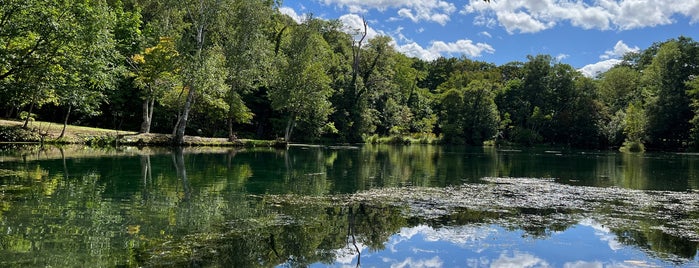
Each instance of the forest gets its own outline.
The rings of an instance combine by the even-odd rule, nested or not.
[[[687,37],[659,41],[645,49],[625,55],[622,63],[592,79],[549,55],[531,55],[523,62],[515,61],[500,65],[464,58],[439,58],[431,62],[409,57],[395,50],[390,36],[367,38],[367,28],[349,29],[337,20],[326,20],[308,16],[301,24],[279,12],[280,0],[208,0],[186,1],[156,0],[0,0],[0,117],[28,121],[38,120],[122,130],[173,134],[174,143],[183,143],[184,135],[237,138],[276,139],[297,142],[353,143],[374,141],[379,137],[409,137],[448,144],[552,145],[580,148],[624,148],[630,150],[693,150],[699,146],[699,43]]]

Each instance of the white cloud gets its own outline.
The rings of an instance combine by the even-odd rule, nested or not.
[[[530,254],[517,252],[514,252],[511,257],[507,256],[506,257],[506,253],[502,253],[498,259],[493,261],[490,267],[500,268],[519,267],[550,267],[550,265],[544,260]]]
[[[608,59],[610,60],[605,60],[595,63],[586,65],[578,70],[579,71],[584,75],[588,77],[595,77],[600,74],[605,72],[621,62],[621,60],[617,59]]]
[[[425,48],[414,42],[403,45],[396,45],[397,50],[411,57],[417,57],[426,61],[434,60],[444,55],[456,56],[463,55],[471,57],[480,57],[484,53],[494,54],[495,50],[493,47],[485,43],[476,43],[474,44],[472,40],[467,40],[459,40],[455,42],[433,41],[429,48]]]
[[[323,0],[322,2],[327,5],[338,5],[342,7],[346,7],[351,13],[365,13],[370,9],[375,9],[384,11],[390,8],[398,9],[397,14],[402,18],[409,19],[414,22],[427,21],[435,22],[444,25],[450,20],[450,15],[456,11],[456,6],[448,1],[438,0],[396,0],[392,1],[386,0]]]
[[[616,44],[613,49],[614,50],[609,50],[605,52],[605,54],[600,56],[601,59],[619,58],[630,52],[636,52],[640,50],[640,48],[636,46],[632,48],[630,47],[621,40],[616,43]]]
[[[521,33],[533,33],[552,28],[556,23],[552,21],[547,24],[543,22],[524,12],[519,11],[515,12],[506,11],[504,12],[499,12],[497,15],[498,20],[505,28],[507,32],[511,34],[517,31]]]
[[[396,47],[398,51],[410,57],[416,57],[425,60],[430,61],[439,58],[441,55],[437,52],[432,51],[428,49],[425,49],[417,43],[413,42],[403,45],[397,45]]]
[[[610,249],[616,251],[621,249],[624,247],[622,243],[617,240],[617,236],[611,233],[610,229],[595,221],[587,219],[580,222],[580,225],[585,226],[589,226],[595,230],[595,235],[600,238],[601,241],[606,241]]]
[[[340,17],[339,20],[343,23],[345,27],[343,30],[347,33],[356,37],[354,38],[361,38],[361,34],[363,33],[364,29],[363,19],[359,15],[353,14],[347,14]],[[379,32],[367,25],[367,40],[383,34],[383,32]]]
[[[558,62],[559,60],[559,62],[569,57],[570,55],[562,53],[559,54],[555,57]]]
[[[495,52],[495,49],[491,46],[487,44],[483,43],[478,43],[474,44],[472,40],[459,40],[453,43],[446,43],[442,41],[437,41],[433,42],[431,48],[441,53],[458,54],[464,54],[473,57],[479,57],[483,53],[487,53],[491,54]]]
[[[485,31],[483,31],[478,34],[484,36],[485,36],[489,38],[492,38],[492,36],[489,32]]]
[[[585,1],[573,0],[532,0],[492,1],[488,3],[476,0],[472,0],[460,13],[465,14],[477,13],[475,24],[493,26],[494,19],[511,34],[516,32],[523,33],[532,33],[548,29],[562,22],[567,22],[576,27],[587,29],[612,30],[612,29],[625,30],[664,25],[674,23],[673,16],[682,15],[689,17],[692,23],[699,22],[699,1],[653,0],[599,0],[589,3]]]
[[[414,260],[410,257],[399,263],[393,263],[389,266],[392,268],[416,267],[422,267],[426,268],[433,267],[443,267],[443,261],[437,256],[431,259],[421,260]]]
[[[598,261],[592,262],[578,261],[576,262],[566,262],[563,267],[566,268],[601,268],[605,267],[604,264]]]
[[[578,70],[579,71],[584,75],[588,77],[595,77],[600,74],[605,72],[613,67],[618,64],[622,62],[621,60],[617,59],[610,59],[602,61],[596,63],[587,65]]]
[[[624,43],[622,39],[615,44],[613,49],[605,51],[604,55],[600,55],[600,59],[602,59],[602,61],[584,66],[579,71],[584,75],[588,77],[595,77],[600,74],[605,72],[621,62],[620,58],[627,53],[631,52],[635,52],[640,50],[637,46],[631,47]]]
[[[303,15],[301,15],[297,14],[295,10],[289,7],[283,7],[279,8],[280,13],[287,15],[292,18],[295,22],[300,23],[302,23],[304,19]]]
[[[392,36],[393,41],[391,43],[397,50],[411,57],[416,57],[425,60],[433,60],[445,55],[452,56],[456,56],[465,55],[471,57],[479,57],[484,53],[494,54],[495,50],[492,46],[486,43],[475,43],[471,40],[464,39],[453,42],[433,41],[429,48],[425,48],[408,38],[402,33],[404,28],[400,27],[389,34],[375,29],[368,25],[367,28],[367,40],[383,35]],[[363,19],[360,15],[354,14],[345,14],[338,19],[344,24],[343,31],[354,36],[355,39],[359,39],[364,30]],[[298,22],[302,22],[302,16],[299,16],[292,8],[282,7],[279,11],[290,16]],[[491,36],[486,31],[480,34]],[[424,28],[418,28],[418,32],[424,31]],[[404,44],[400,46],[396,40]]]
[[[404,35],[402,31],[405,29],[402,27],[398,27],[397,29],[392,32],[391,31],[391,35],[399,37],[398,38],[398,40],[400,40],[402,42],[413,42],[413,40]]]

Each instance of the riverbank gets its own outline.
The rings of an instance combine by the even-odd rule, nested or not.
[[[0,119],[0,143],[35,143],[58,144],[82,144],[101,147],[106,146],[172,146],[173,135],[152,133],[140,134],[136,132],[96,128],[68,125],[63,137],[59,137],[64,125],[55,123],[36,121],[31,122],[26,129],[21,128],[24,122]],[[288,144],[284,141],[270,140],[263,140],[241,139],[234,141],[229,141],[225,138],[215,138],[195,136],[185,136],[185,146],[211,146],[234,147],[284,147]]]

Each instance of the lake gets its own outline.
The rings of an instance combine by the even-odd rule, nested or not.
[[[314,146],[296,145],[284,150],[264,148],[237,149],[223,148],[136,148],[100,149],[72,146],[62,148],[12,147],[0,149],[0,267],[287,267],[291,266],[334,267],[695,267],[699,266],[699,155],[671,153],[624,154],[619,152],[528,149],[469,148],[433,146]]]

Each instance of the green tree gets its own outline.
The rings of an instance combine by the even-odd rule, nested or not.
[[[689,133],[691,128],[690,121],[693,115],[690,106],[691,102],[686,93],[688,88],[685,83],[691,75],[699,74],[699,66],[696,65],[696,61],[699,56],[699,44],[691,39],[682,37],[677,40],[670,40],[660,45],[650,64],[645,67],[643,71],[642,84],[647,88],[649,97],[646,98],[646,108],[648,119],[648,129],[649,141],[653,146],[662,147],[678,148],[689,139]]]
[[[477,80],[469,83],[464,92],[464,133],[466,143],[474,145],[482,145],[484,141],[493,139],[497,133],[500,120],[497,107],[494,101],[494,95],[499,89],[497,84],[482,80]]]
[[[146,48],[143,54],[135,54],[132,58],[132,62],[134,81],[135,86],[143,91],[142,100],[142,121],[139,133],[146,133],[150,132],[156,100],[159,100],[167,91],[177,87],[181,80],[178,76],[180,69],[178,66],[178,58],[179,54],[176,49],[174,41],[169,38],[161,38],[157,45],[152,47]]]
[[[230,14],[231,20],[225,32],[223,41],[230,75],[228,79],[230,86],[230,90],[227,95],[228,109],[227,121],[228,125],[228,136],[231,140],[235,138],[233,123],[248,123],[252,118],[253,114],[243,101],[241,96],[268,84],[272,70],[273,48],[267,33],[272,26],[271,18],[274,11],[274,2],[267,0],[238,0],[233,3]]]
[[[641,73],[628,66],[623,65],[619,65],[602,74],[600,79],[597,81],[600,100],[604,105],[603,114],[603,118],[600,123],[602,134],[610,145],[615,146],[620,146],[623,140],[623,134],[625,115],[625,111],[630,103],[640,103],[644,100],[640,83]]]
[[[624,131],[626,138],[622,147],[621,150],[626,150],[634,152],[645,151],[644,140],[646,139],[647,119],[646,113],[641,104],[634,103],[630,103],[626,110],[626,117]]]
[[[685,82],[688,88],[687,94],[691,99],[691,107],[693,112],[693,116],[690,122],[691,126],[690,135],[690,140],[691,144],[695,149],[699,147],[699,79],[695,76],[691,76],[689,81]]]
[[[445,141],[452,143],[464,143],[472,145],[482,145],[484,141],[493,139],[497,133],[500,121],[498,111],[494,101],[495,94],[498,90],[497,84],[482,80],[477,80],[468,84],[465,88],[458,89],[451,89],[442,94],[441,103],[442,110],[441,115],[441,127]]]
[[[629,103],[641,101],[643,97],[640,88],[640,78],[641,74],[637,71],[628,66],[623,65],[619,65],[602,74],[599,83],[600,100],[607,104],[612,113],[614,112],[625,109]]]
[[[328,44],[322,37],[318,28],[319,21],[309,18],[302,24],[295,28],[288,43],[282,46],[283,56],[279,57],[281,66],[278,81],[272,88],[269,95],[273,109],[286,113],[286,126],[284,132],[284,137],[288,142],[299,120],[307,124],[318,132],[326,124],[328,116],[332,111],[331,104],[328,100],[334,90],[330,87],[331,80],[327,73],[329,67],[328,63],[332,52]]]
[[[198,98],[205,95],[205,91],[212,90],[221,85],[216,81],[209,80],[219,75],[218,68],[207,66],[207,61],[212,59],[217,53],[213,48],[217,46],[217,32],[221,26],[226,24],[225,20],[230,17],[224,12],[232,3],[228,1],[214,0],[200,0],[180,3],[188,27],[183,30],[180,47],[188,53],[180,53],[188,63],[184,71],[184,88],[187,92],[176,122],[174,130],[174,144],[184,144],[184,138],[190,111]],[[226,73],[223,78],[229,77]]]

